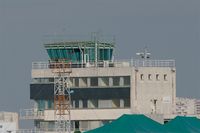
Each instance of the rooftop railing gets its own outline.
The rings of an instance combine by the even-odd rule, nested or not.
[[[124,60],[106,61],[102,61],[95,63],[95,62],[77,63],[72,63],[70,64],[71,68],[84,68],[101,67],[137,67],[135,68],[142,67],[166,67],[175,68],[175,60],[136,60],[130,59],[132,60]],[[52,63],[50,62],[33,62],[32,65],[32,69],[51,69],[52,67]]]
[[[33,119],[44,119],[44,111],[40,111],[36,109],[32,108],[30,109],[20,109],[20,119],[23,119],[21,120],[26,119],[30,119],[28,120]]]
[[[16,131],[13,132],[20,133],[44,133],[46,132],[35,129],[20,129]]]

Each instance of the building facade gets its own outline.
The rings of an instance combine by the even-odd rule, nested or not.
[[[90,42],[63,42],[61,43],[46,44],[45,47],[50,58],[50,62],[33,62],[32,67],[32,81],[30,85],[30,99],[34,101],[34,108],[25,111],[21,116],[22,119],[34,119],[35,128],[45,131],[51,132],[55,130],[54,103],[54,79],[55,75],[51,68],[51,61],[55,62],[61,59],[70,62],[72,71],[69,82],[72,92],[71,97],[71,110],[72,130],[78,129],[84,131],[92,129],[103,125],[119,117],[123,114],[131,114],[135,113],[142,114],[161,114],[165,117],[175,112],[176,98],[176,79],[175,60],[152,60],[148,59],[130,60],[124,60],[118,61],[113,58],[114,45],[112,43]]]
[[[177,97],[176,100],[176,114],[179,115],[194,115],[196,114],[195,109],[195,99],[185,98]]]
[[[199,117],[200,115],[200,100],[198,99],[187,98],[177,97],[176,100],[176,114],[179,115],[190,115]]]
[[[18,124],[19,121],[18,114],[13,112],[0,112],[0,133],[16,133],[18,129],[19,125]]]

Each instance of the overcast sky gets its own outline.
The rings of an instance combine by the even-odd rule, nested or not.
[[[55,35],[66,35],[68,39],[73,36],[73,38],[82,38],[86,36],[90,37],[90,33],[99,31],[109,37],[116,36],[116,58],[125,59],[135,58],[135,54],[147,45],[154,59],[175,59],[177,72],[177,96],[196,98],[200,98],[200,54],[200,0],[0,0],[0,111],[12,111],[19,112],[19,108],[30,108],[29,91],[29,85],[31,81],[31,63],[34,61],[47,61],[48,57],[43,45],[44,41]]]

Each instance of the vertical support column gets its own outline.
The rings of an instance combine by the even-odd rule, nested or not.
[[[171,73],[172,71],[172,107],[173,105],[172,110],[173,108],[172,113],[176,112],[175,111],[176,107],[176,72],[175,68],[172,68]]]
[[[113,77],[109,77],[109,86],[113,86]]]
[[[130,86],[130,100],[131,112],[133,113],[137,113],[138,112],[137,107],[137,85],[138,81],[137,77],[138,73],[137,75],[138,71],[138,69],[137,69],[133,67],[132,67],[131,71],[131,75],[130,80],[131,81]]]
[[[87,78],[87,87],[90,87],[91,85],[91,79],[89,78]]]
[[[120,77],[120,81],[119,86],[124,86],[124,77]]]

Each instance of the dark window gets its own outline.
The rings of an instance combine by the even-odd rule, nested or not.
[[[49,78],[49,82],[54,82],[54,78]]]
[[[113,86],[119,86],[120,84],[120,77],[113,77]]]
[[[75,108],[79,108],[79,100],[75,100]]]
[[[130,107],[130,99],[124,99],[124,107]]]
[[[96,77],[92,77],[91,80],[91,86],[98,86],[98,78]]]
[[[140,77],[141,80],[144,80],[144,74],[141,74]]]
[[[152,74],[148,74],[148,80],[152,80]]]
[[[79,78],[75,78],[74,81],[75,79],[74,83],[75,81],[75,87],[79,87]]]
[[[124,79],[124,86],[129,86],[130,84],[130,76],[125,76]]]
[[[167,74],[164,74],[164,79],[166,82],[167,78]]]
[[[156,74],[156,80],[159,80],[159,74]]]
[[[83,108],[87,108],[88,107],[87,102],[87,100],[83,100]]]
[[[75,121],[74,123],[75,125],[75,129],[79,129],[79,121]]]

